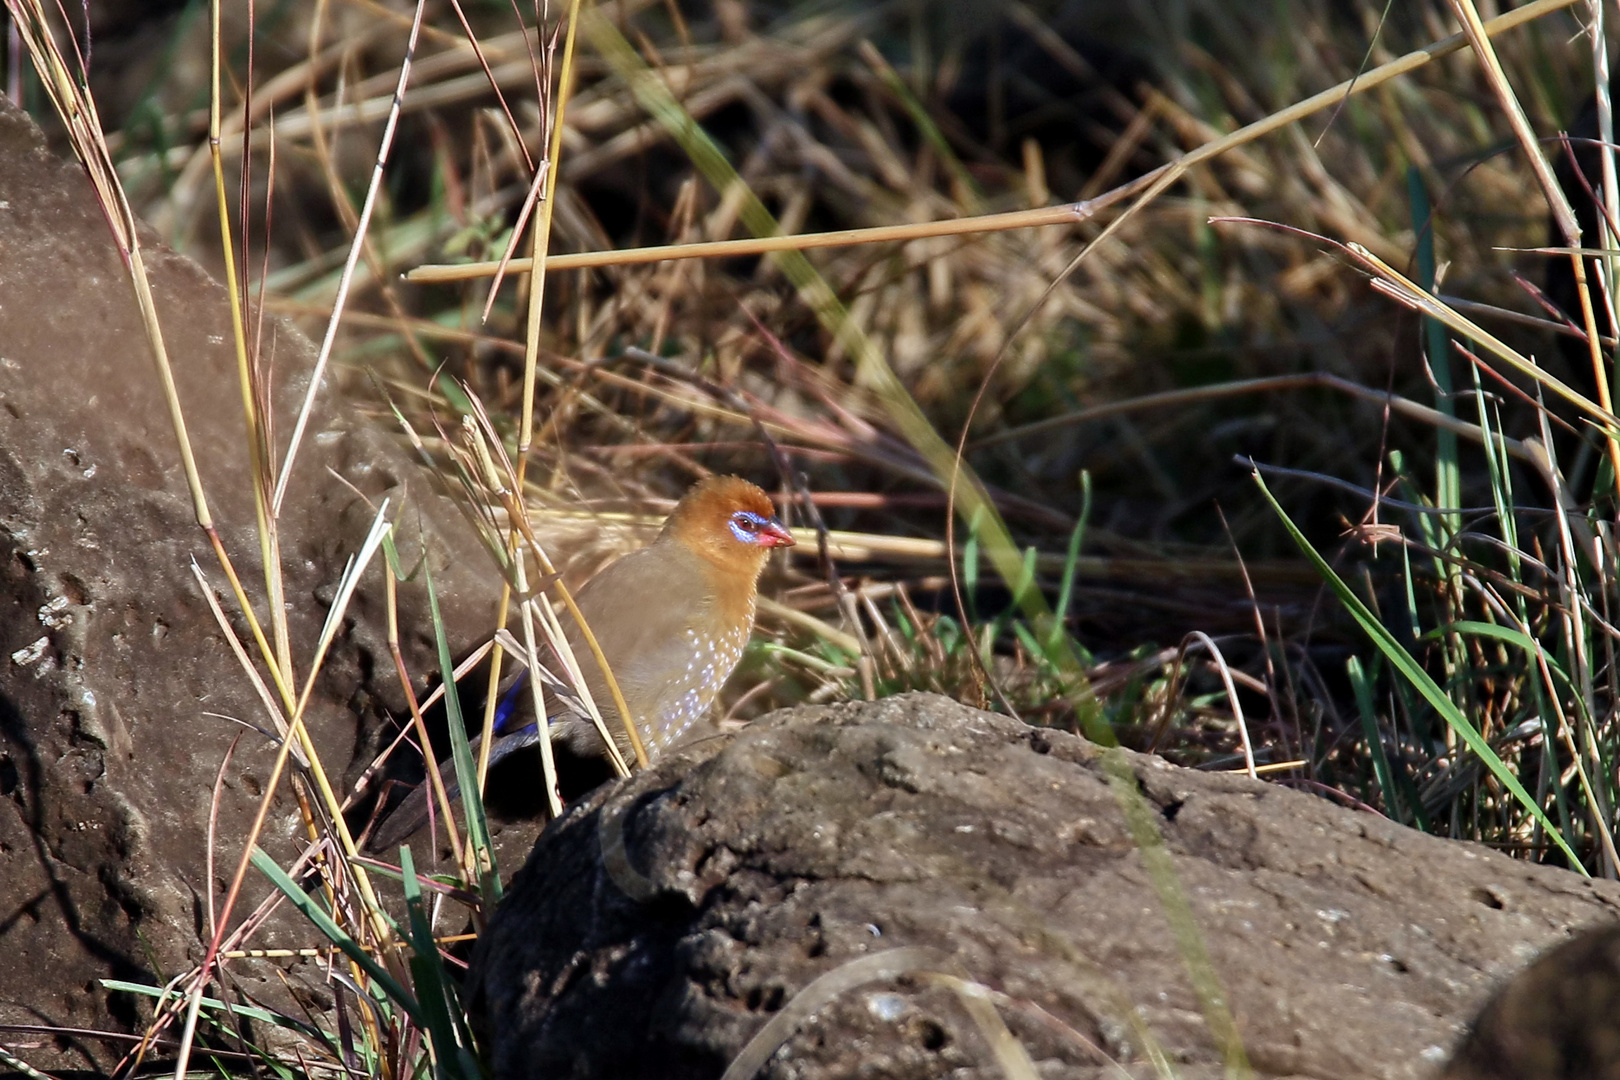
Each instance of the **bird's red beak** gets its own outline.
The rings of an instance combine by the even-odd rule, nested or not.
[[[789,530],[777,519],[771,517],[757,534],[757,542],[762,546],[769,548],[795,546],[796,541]]]

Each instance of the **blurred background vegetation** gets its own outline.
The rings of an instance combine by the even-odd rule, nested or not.
[[[927,687],[1056,726],[1075,725],[1076,685],[1053,644],[1064,637],[1119,740],[1201,768],[1245,768],[1244,743],[1264,776],[1445,835],[1474,838],[1524,857],[1567,863],[1543,825],[1552,821],[1589,872],[1615,874],[1610,832],[1617,791],[1611,525],[1615,490],[1594,423],[1563,402],[1538,409],[1534,382],[1380,293],[1342,243],[1353,242],[1436,292],[1516,352],[1596,400],[1586,348],[1538,298],[1551,264],[1547,201],[1476,56],[1466,48],[1201,164],[1098,245],[1072,276],[1063,270],[1130,201],[1114,200],[1082,224],[811,250],[807,257],[937,431],[984,480],[1029,572],[1010,584],[991,569],[972,518],[955,530],[962,604],[946,573],[946,491],[857,361],[776,260],[751,256],[549,272],[541,331],[536,436],[525,492],[536,524],[582,575],[634,541],[620,511],[652,514],[706,471],[740,472],[787,496],[795,523],[806,524],[803,488],[834,535],[832,568],[803,556],[775,571],[762,634],[731,694],[737,720],[789,703]],[[1184,0],[877,3],[627,0],[595,9],[710,137],[786,234],[914,223],[1094,199],[1220,136],[1457,30],[1451,4]],[[546,152],[561,10],[499,0],[428,0],[410,84],[334,354],[356,405],[395,425],[378,387],[424,432],[454,431],[475,397],[515,448],[523,374],[525,276],[423,285],[401,276],[421,265],[500,259]],[[413,6],[401,0],[270,0],[224,12],[225,157],[250,302],[324,334],[409,37]],[[167,243],[222,272],[207,142],[209,17],[202,2],[67,4],[118,169],[135,207]],[[634,93],[626,67],[584,39],[560,144],[552,254],[749,236],[742,188],[717,190]],[[1585,4],[1547,14],[1494,40],[1509,82],[1551,162],[1567,158],[1556,138],[1594,97]],[[1384,407],[1389,393],[1512,439],[1552,440],[1551,470],[1442,432],[1430,413]],[[1381,648],[1305,557],[1253,478],[1257,464],[1285,514],[1389,635]],[[49,129],[55,119],[13,44],[5,84]],[[1545,815],[1540,821],[1461,735],[1453,711],[1470,724]],[[1451,712],[1398,668],[1390,643],[1432,680]],[[1040,589],[1064,633],[1016,602]],[[1547,286],[1582,325],[1567,282]],[[1570,182],[1590,226],[1592,194]]]

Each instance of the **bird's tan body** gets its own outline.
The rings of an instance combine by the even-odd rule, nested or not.
[[[773,516],[774,507],[762,489],[735,477],[711,477],[695,485],[677,506],[654,543],[609,565],[581,589],[575,601],[612,671],[649,758],[713,730],[711,712],[716,698],[740,659],[752,630],[757,584],[771,548],[793,544],[792,536]],[[595,724],[555,700],[547,702],[548,724],[512,723],[490,749],[490,763],[549,735],[584,756],[606,752]],[[590,693],[624,758],[631,759],[631,746],[601,668],[578,625],[569,621],[564,632]],[[411,835],[428,816],[427,787],[419,784],[377,830],[372,850],[391,847]],[[453,800],[457,788],[447,780],[446,793]]]
[[[723,613],[711,563],[663,539],[606,567],[581,590],[576,600],[613,672],[628,707],[639,722],[638,732],[650,757],[714,730],[710,709],[742,654],[753,627],[754,585],[750,580],[745,603]],[[570,623],[565,633],[594,700],[627,759],[631,750],[602,672],[577,625]],[[556,738],[580,754],[600,753],[600,736],[591,722],[576,718],[563,721]]]

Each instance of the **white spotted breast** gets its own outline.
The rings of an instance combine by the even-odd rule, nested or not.
[[[723,615],[702,572],[689,555],[660,542],[619,560],[594,578],[579,594],[578,603],[599,642],[638,725],[650,757],[672,747],[691,734],[694,726],[706,719],[717,696],[739,662],[752,630],[754,604],[751,596],[739,622],[735,611]],[[570,624],[568,634],[592,692],[612,731],[619,728],[611,697],[577,629]]]

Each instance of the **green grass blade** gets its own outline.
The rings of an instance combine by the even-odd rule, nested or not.
[[[260,848],[255,847],[251,857],[253,864],[336,946],[365,971],[389,1000],[395,1003],[420,1025],[423,1021],[420,1005],[377,961],[346,932]]]
[[[1502,784],[1546,830],[1576,869],[1586,876],[1584,865],[1540,806],[1531,797],[1517,778],[1454,703],[1371,612],[1306,539],[1272,495],[1257,471],[1254,478],[1262,493],[1295,542],[1352,616],[1396,671],[1400,672]]]
[[[1457,434],[1442,426],[1436,433],[1436,505],[1447,512],[1441,518],[1447,541],[1460,530],[1460,477]],[[1418,169],[1413,165],[1407,170],[1408,190],[1413,225],[1417,235],[1417,267],[1419,284],[1430,293],[1434,292],[1437,267],[1434,243],[1434,223],[1426,186]],[[1447,417],[1455,417],[1454,383],[1446,328],[1437,320],[1426,316],[1422,320],[1429,367],[1435,383],[1436,409]]]
[[[408,936],[413,950],[408,963],[426,1022],[424,1026],[431,1041],[436,1071],[441,1080],[458,1080],[459,1048],[462,1042],[454,1018],[460,1011],[455,1004],[426,912],[420,883],[416,877],[413,857],[409,847],[401,845],[400,850],[403,891],[409,919]]]
[[[1346,672],[1351,683],[1377,780],[1383,796],[1385,808],[1394,820],[1402,820],[1402,805],[1398,798],[1392,770],[1385,751],[1377,720],[1372,691],[1373,685],[1358,657],[1352,655],[1346,662]]]
[[[1021,609],[1025,606],[1035,582],[1036,570],[1037,550],[1032,546],[1025,549],[1019,574],[1012,587],[1012,596],[1009,613],[1013,610]]]
[[[969,619],[976,624],[980,621],[977,603],[977,593],[980,565],[979,536],[979,527],[982,516],[982,507],[975,510],[968,523],[967,534],[962,547],[962,567],[963,589]]]
[[[1057,635],[1062,633],[1071,601],[1077,574],[1078,563],[1087,524],[1091,510],[1092,496],[1090,471],[1081,471],[1082,508],[1070,537],[1053,617],[1050,641],[1055,641]]]
[[[220,999],[203,996],[200,1003],[203,1010],[224,1012],[270,1025],[289,1029],[326,1043],[330,1042],[327,1036],[318,1029],[300,1020],[259,1007],[225,1003]],[[181,991],[112,979],[102,979],[98,982],[106,989],[117,992],[124,992],[154,998],[161,1002],[168,999],[180,1000],[187,996]]]
[[[489,835],[487,820],[477,777],[477,768],[471,750],[455,680],[455,666],[450,652],[430,565],[424,560],[423,569],[445,692],[443,697],[454,763],[467,825],[468,843],[473,853],[482,895],[492,904],[501,898],[502,890]]]
[[[1449,632],[1487,638],[1513,645],[1523,650],[1533,658],[1545,659],[1549,669],[1573,692],[1575,687],[1568,674],[1558,662],[1544,652],[1539,643],[1522,631],[1515,628],[1477,620],[1460,620],[1445,627],[1437,628],[1422,636],[1426,639],[1433,639]]]

